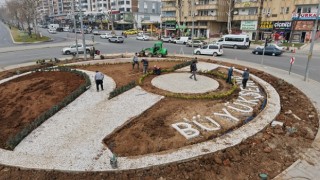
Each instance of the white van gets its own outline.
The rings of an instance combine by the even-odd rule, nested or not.
[[[183,37],[179,37],[173,41],[175,42],[173,43],[180,44],[184,44],[185,45],[189,39],[190,41],[191,39],[192,38],[185,36],[181,36]]]
[[[249,36],[247,35],[234,35],[230,34],[228,35],[224,35],[218,42],[218,44],[223,45],[225,47],[231,47],[235,49],[240,48],[249,48],[250,42]]]
[[[57,30],[55,29],[59,28],[59,24],[49,24],[48,26],[48,30],[49,29]]]
[[[218,44],[207,44],[209,45],[204,45],[204,46],[200,48],[196,48],[194,51],[194,54],[200,55],[204,54],[202,55],[211,55],[216,56],[220,55],[219,56],[223,55],[223,46]]]

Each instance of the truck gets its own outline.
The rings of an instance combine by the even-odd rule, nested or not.
[[[84,53],[84,48],[83,44],[77,44],[79,45],[74,44],[72,45],[68,46],[70,47],[65,47],[62,49],[62,53],[63,55],[76,54],[77,50],[77,45],[78,47],[78,52],[80,53]],[[88,55],[93,48],[93,46],[88,44],[86,44],[86,52]]]

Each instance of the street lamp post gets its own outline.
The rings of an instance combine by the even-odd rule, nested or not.
[[[76,25],[76,19],[74,5],[74,0],[72,0],[72,8],[74,23],[75,36],[76,50],[76,56],[77,58],[79,53],[78,50],[78,42],[77,38]]]
[[[192,30],[191,34],[192,48],[192,55],[194,55],[194,40],[193,42],[194,34],[194,14],[195,16],[194,11],[194,2],[195,4],[194,0],[192,0],[191,8],[192,22]]]
[[[80,13],[80,22],[82,37],[83,46],[84,56],[84,60],[87,60],[86,43],[85,45],[85,34],[83,28],[83,20],[82,9],[82,5],[81,1],[79,1]]]
[[[312,34],[312,39],[311,37],[312,42],[311,43],[307,61],[306,68],[305,72],[304,81],[307,81],[309,73],[309,64],[312,57],[313,49],[314,45],[315,37],[317,30],[319,17],[320,7],[320,0],[319,0],[318,5],[317,13],[316,18],[315,25],[314,23],[314,28]]]

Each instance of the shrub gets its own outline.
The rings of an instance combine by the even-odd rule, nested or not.
[[[114,97],[118,96],[118,95],[123,93],[135,87],[136,86],[136,82],[135,81],[131,81],[131,82],[121,87],[115,89],[111,92],[110,93],[109,98],[107,99],[112,99]]]

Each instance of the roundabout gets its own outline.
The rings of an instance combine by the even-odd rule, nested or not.
[[[220,162],[215,155],[234,147],[241,146],[247,142],[251,142],[257,136],[261,136],[261,131],[266,131],[273,120],[278,119],[281,111],[280,97],[276,89],[270,84],[252,73],[247,89],[240,88],[229,97],[219,100],[210,99],[200,100],[182,100],[148,92],[148,88],[152,87],[137,86],[113,98],[108,100],[109,93],[115,89],[120,84],[124,85],[124,81],[118,81],[117,76],[112,76],[110,72],[103,72],[107,75],[104,83],[105,91],[97,93],[92,87],[67,106],[42,124],[30,134],[12,151],[1,149],[0,156],[0,164],[35,169],[39,169],[84,172],[88,171],[111,172],[123,170],[141,171],[145,169],[164,167],[172,167],[178,164],[189,163],[214,155],[216,166],[220,165],[229,166],[225,158]],[[199,81],[195,81],[188,78],[187,68],[181,68],[175,72],[151,77],[147,80],[157,88],[176,93],[198,94],[216,90],[223,84],[221,80],[199,75]],[[198,62],[200,71],[216,71],[226,72],[226,66],[214,63]],[[99,65],[79,66],[78,62],[72,66],[88,74],[93,85],[94,69],[98,69]],[[103,70],[107,66],[118,71],[117,67],[132,66],[128,63],[118,64],[104,64],[110,60],[98,62]],[[118,166],[115,170],[109,162],[110,158],[117,153]],[[236,83],[241,84],[241,71],[236,69],[235,76]],[[127,78],[141,76],[141,72],[134,70],[130,72]],[[154,61],[153,63],[159,64],[164,67],[174,65],[169,63]],[[236,162],[236,154],[227,159]],[[214,69],[208,68],[215,65]],[[121,79],[127,79],[123,75]],[[126,58],[120,60],[125,62]],[[227,85],[222,85],[227,89]]]

